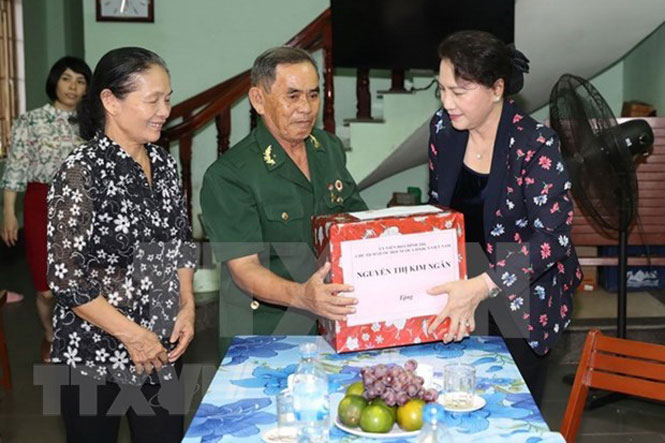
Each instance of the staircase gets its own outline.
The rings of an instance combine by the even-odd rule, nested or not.
[[[435,88],[434,85],[431,89],[409,93],[392,93],[388,92],[376,97],[382,108],[382,118],[376,122],[349,122],[349,134],[351,151],[347,156],[348,168],[352,175],[358,182],[361,189],[366,188],[386,177],[412,166],[424,163],[426,159],[426,152],[425,147],[428,133],[419,145],[423,154],[415,156],[416,160],[409,165],[395,160],[395,155],[400,151],[400,147],[410,140],[409,146],[414,144],[410,138],[414,133],[416,129],[424,125],[426,130],[433,113],[441,106],[440,101],[434,96]]]

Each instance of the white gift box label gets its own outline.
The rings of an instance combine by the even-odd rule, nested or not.
[[[456,229],[447,229],[428,232],[385,236],[377,238],[354,240],[340,242],[340,266],[342,270],[344,283],[354,286],[355,290],[351,295],[357,298],[356,313],[347,317],[347,326],[353,326],[379,322],[388,322],[422,316],[437,314],[444,308],[447,301],[447,293],[436,296],[427,294],[427,289],[450,281],[460,280]]]
[[[430,205],[421,205],[417,206],[397,206],[383,209],[354,212],[348,213],[360,220],[370,220],[379,218],[394,217],[399,217],[410,216],[415,214],[422,215],[443,212],[440,208]]]

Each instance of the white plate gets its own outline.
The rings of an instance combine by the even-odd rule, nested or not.
[[[395,424],[390,432],[386,433],[374,433],[362,431],[360,428],[350,428],[346,426],[340,422],[338,417],[336,416],[334,424],[339,428],[348,433],[358,436],[376,439],[386,439],[407,438],[417,436],[420,431],[411,431],[409,432],[401,430],[397,424]]]
[[[269,430],[263,433],[261,437],[264,442],[269,443],[295,443],[297,440],[297,429],[294,427],[279,428],[277,427]]]
[[[486,400],[482,397],[474,394],[472,404],[470,407],[464,408],[455,408],[447,406],[445,402],[445,394],[439,396],[437,402],[443,406],[446,411],[451,412],[463,413],[468,412],[472,412],[483,408],[486,404]]]

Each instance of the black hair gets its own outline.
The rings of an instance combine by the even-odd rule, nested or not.
[[[88,87],[90,84],[92,73],[90,68],[85,61],[79,58],[71,56],[65,56],[56,61],[50,70],[46,80],[45,86],[46,94],[53,103],[57,100],[57,84],[64,71],[68,68],[75,72],[84,76]]]
[[[455,77],[483,85],[489,88],[493,87],[498,78],[504,80],[504,95],[511,95],[520,91],[524,83],[524,73],[528,71],[528,60],[522,53],[511,47],[490,33],[476,30],[469,30],[455,32],[447,37],[439,46],[438,54],[440,58],[449,60],[454,67]]]
[[[155,65],[162,66],[168,73],[168,69],[163,59],[155,53],[144,48],[136,47],[123,47],[109,51],[100,59],[95,68],[87,95],[79,105],[79,125],[81,137],[86,140],[92,139],[98,131],[103,131],[106,122],[105,109],[101,100],[101,92],[106,89],[110,90],[116,98],[122,99],[135,89],[135,76]]]
[[[269,91],[276,77],[275,72],[278,65],[283,64],[296,64],[304,62],[310,63],[314,68],[318,74],[318,68],[315,61],[307,51],[297,48],[285,46],[271,48],[265,51],[255,59],[250,75],[251,79],[251,86],[257,86],[260,84]]]

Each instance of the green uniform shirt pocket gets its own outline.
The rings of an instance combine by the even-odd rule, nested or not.
[[[284,226],[291,226],[295,223],[298,223],[303,219],[304,213],[302,206],[292,204],[292,202],[280,204],[274,203],[267,204],[263,207],[265,208],[266,219],[271,222],[276,222]]]
[[[264,206],[264,210],[266,222],[262,224],[264,241],[271,242],[303,242],[303,224],[305,220],[303,207],[295,202],[291,201],[282,203],[272,202]]]

